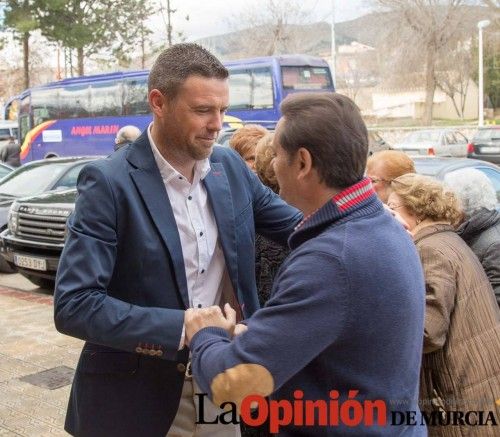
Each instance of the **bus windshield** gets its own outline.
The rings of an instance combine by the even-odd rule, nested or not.
[[[331,79],[329,69],[328,67],[295,66],[282,66],[283,87],[284,89],[303,90],[315,90],[328,89],[332,87]]]

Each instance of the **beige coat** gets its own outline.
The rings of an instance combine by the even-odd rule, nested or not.
[[[424,339],[424,352],[421,376],[420,398],[422,411],[431,411],[429,400],[442,398],[446,411],[493,411],[499,427],[457,426],[429,427],[429,435],[452,436],[500,436],[500,313],[490,284],[479,261],[463,240],[446,224],[432,224],[419,227],[413,235],[423,265],[426,283],[426,313]]]

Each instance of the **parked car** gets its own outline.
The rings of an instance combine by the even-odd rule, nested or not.
[[[392,147],[383,139],[378,131],[372,130],[368,130],[369,140],[369,155],[382,150],[386,150]],[[217,143],[225,147],[229,147],[229,142],[234,133],[238,129],[234,128],[229,128],[220,132]],[[274,132],[271,129],[270,132]]]
[[[4,178],[7,175],[14,170],[13,168],[6,164],[2,163],[0,163],[0,180]]]
[[[13,137],[17,139],[18,135],[18,126],[17,122],[5,120],[0,120],[0,148],[9,143],[9,138]]]
[[[95,156],[91,157],[76,157],[54,158],[31,162],[20,167],[10,173],[0,181],[0,232],[7,228],[8,213],[11,205],[16,199],[24,197],[37,195],[47,191],[75,187],[80,170],[89,162],[98,158]],[[4,259],[0,257],[0,271],[6,273],[15,271],[12,265],[7,264]]]
[[[500,167],[492,163],[475,159],[461,158],[449,158],[427,157],[415,157],[414,160],[416,171],[421,174],[435,177],[438,179],[443,180],[446,174],[463,168],[474,168],[484,173],[489,178],[493,185],[497,195],[497,209],[500,209]]]
[[[420,130],[409,133],[403,140],[393,145],[393,149],[403,151],[412,156],[426,156],[424,155],[437,156],[466,157],[468,152],[468,141],[466,137],[456,130],[448,129],[430,129],[428,130]]]
[[[479,128],[469,145],[468,153],[468,157],[488,161],[495,163],[500,164],[500,126],[490,126],[488,127]]]

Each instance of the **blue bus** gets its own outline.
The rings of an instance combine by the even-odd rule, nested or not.
[[[134,125],[143,131],[152,120],[147,99],[147,87],[148,71],[130,71],[71,78],[28,89],[19,95],[18,116],[22,162],[58,156],[91,155],[105,155],[112,152],[116,132],[124,125]],[[280,118],[279,105],[288,94],[303,91],[334,91],[330,69],[326,61],[319,58],[302,55],[285,55],[233,61],[224,64],[230,72],[230,106],[224,120],[225,127],[238,127],[245,123],[257,123],[272,129]]]

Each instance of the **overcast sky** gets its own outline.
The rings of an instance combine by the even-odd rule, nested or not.
[[[239,14],[247,10],[251,6],[253,9],[267,0],[171,0],[171,8],[178,10],[174,15],[173,25],[174,31],[182,30],[189,41],[205,37],[229,32],[233,30]],[[355,18],[368,12],[368,0],[335,0],[335,8],[336,22],[344,21]],[[315,21],[331,21],[332,0],[302,0],[301,3],[306,10],[311,11],[311,18]],[[165,26],[162,18],[159,14],[153,25],[156,34],[162,33],[165,35]],[[189,21],[184,20],[189,14]]]

